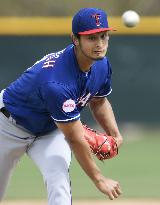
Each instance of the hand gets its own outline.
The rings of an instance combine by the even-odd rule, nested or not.
[[[109,199],[112,200],[115,198],[118,198],[122,193],[120,186],[118,182],[111,179],[106,178],[102,176],[101,179],[96,182],[95,183],[96,187],[103,193],[106,195],[108,195]]]
[[[92,151],[98,159],[102,161],[108,159],[110,159],[116,156],[117,156],[118,152],[118,148],[117,143],[114,137],[107,135],[104,133],[98,132],[95,130],[91,128],[84,124],[83,123],[83,128],[85,133],[84,136],[84,137],[88,143]]]
[[[123,142],[123,138],[120,134],[118,135],[115,137],[114,137],[116,141],[118,149],[122,144]]]

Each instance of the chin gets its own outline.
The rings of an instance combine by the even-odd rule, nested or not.
[[[93,59],[97,61],[100,60],[102,60],[105,56],[106,53],[102,53],[104,54],[98,55],[93,56]]]
[[[101,60],[106,56],[101,56],[97,57],[93,57],[92,60],[97,61]]]

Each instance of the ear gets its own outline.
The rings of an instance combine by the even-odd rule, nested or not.
[[[71,35],[72,43],[76,46],[80,45],[79,44],[79,39],[72,33]]]

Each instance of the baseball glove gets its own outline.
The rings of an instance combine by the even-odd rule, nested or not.
[[[115,157],[118,153],[118,149],[116,141],[112,136],[107,136],[106,134],[102,133],[100,133],[90,128],[86,125],[83,125],[83,127],[85,131],[85,138],[89,144],[92,151],[98,159],[102,161],[108,159]]]

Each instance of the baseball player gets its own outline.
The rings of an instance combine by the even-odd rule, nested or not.
[[[85,133],[80,118],[80,112],[88,103],[94,116],[97,121],[107,134],[112,135],[116,140],[118,148],[122,142],[122,137],[120,133],[110,104],[106,97],[111,93],[111,67],[107,57],[105,57],[107,50],[109,37],[108,32],[114,29],[108,26],[107,16],[104,11],[96,8],[84,8],[77,12],[73,18],[72,23],[72,44],[59,52],[48,54],[29,68],[15,81],[11,83],[8,87],[1,91],[0,98],[0,197],[2,201],[12,171],[21,157],[25,153],[34,161],[42,173],[48,194],[48,205],[71,205],[71,192],[69,174],[69,168],[71,160],[71,149],[82,168],[101,192],[108,196],[111,200],[120,196],[121,192],[120,186],[118,182],[109,178],[104,177],[94,161],[92,153],[88,144],[84,138]]]

